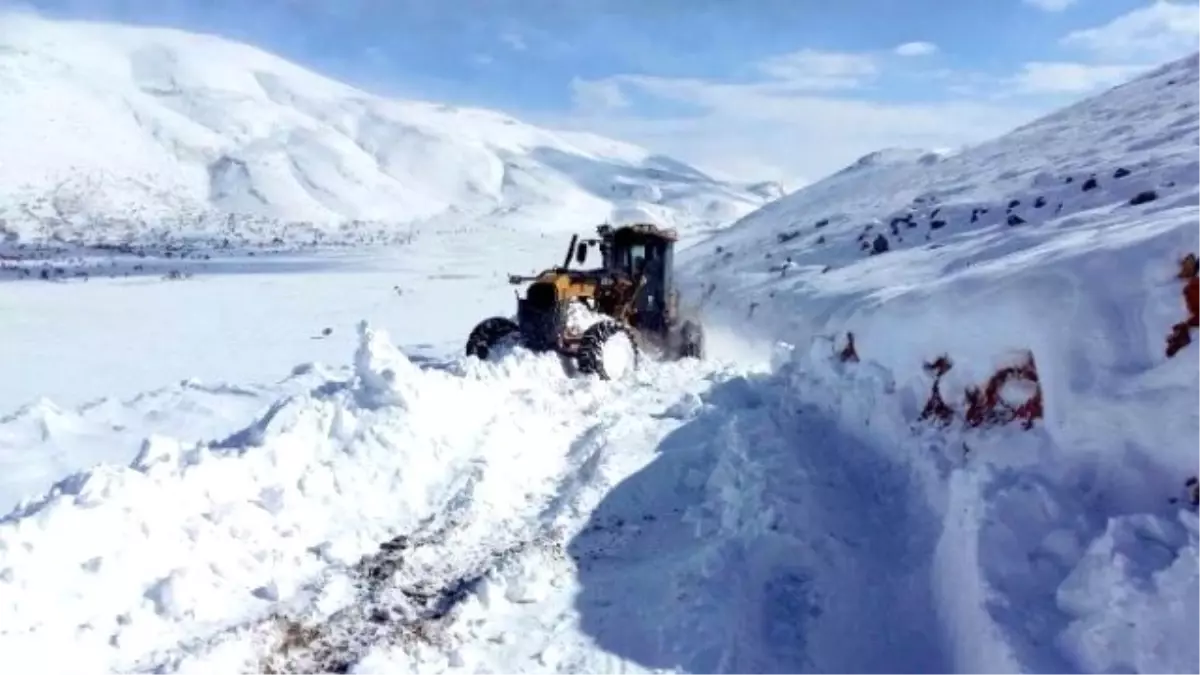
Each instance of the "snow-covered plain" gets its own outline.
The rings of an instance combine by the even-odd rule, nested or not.
[[[708,361],[652,364],[626,381],[568,378],[556,359],[515,351],[489,364],[457,355],[473,321],[513,307],[503,275],[560,260],[564,227],[587,228],[593,212],[562,205],[543,239],[537,209],[514,211],[512,229],[445,231],[384,252],[351,250],[267,260],[189,260],[195,277],[171,281],[148,271],[125,278],[3,284],[4,407],[13,409],[46,394],[0,421],[0,506],[22,500],[0,523],[0,655],[39,672],[117,671],[502,672],[1198,672],[1198,521],[1182,483],[1197,472],[1200,398],[1196,343],[1167,358],[1164,338],[1187,314],[1178,259],[1197,250],[1197,58],[1193,57],[1001,138],[955,155],[885,151],[753,214],[711,240],[689,242],[682,273],[711,330]],[[1032,423],[965,425],[964,393],[1022,350],[1032,352],[1039,382],[1009,382],[998,394],[1013,408],[1040,394],[1042,416]],[[952,364],[937,387],[954,416],[921,420],[934,378],[921,367],[944,353]]]

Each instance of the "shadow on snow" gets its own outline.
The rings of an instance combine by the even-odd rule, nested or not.
[[[930,561],[939,527],[902,468],[888,463],[875,451],[841,432],[836,424],[814,409],[789,406],[785,388],[767,376],[718,383],[705,397],[706,407],[660,442],[655,460],[608,492],[581,533],[569,543],[568,552],[577,562],[581,590],[576,600],[582,631],[608,652],[647,668],[708,672],[944,672],[948,666],[931,596]]]

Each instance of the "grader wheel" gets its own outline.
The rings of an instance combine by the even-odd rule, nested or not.
[[[467,356],[474,356],[482,360],[487,360],[493,349],[498,345],[502,343],[515,340],[519,335],[519,329],[516,323],[506,317],[492,317],[479,323],[471,332],[466,343],[465,351]]]
[[[595,374],[604,380],[619,379],[637,369],[640,361],[640,350],[632,331],[624,324],[611,320],[605,320],[593,324],[584,332],[577,360],[579,371],[584,374]]]

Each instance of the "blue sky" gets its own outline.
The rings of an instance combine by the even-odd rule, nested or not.
[[[535,123],[590,130],[635,142],[715,170],[751,178],[776,178],[791,183],[815,179],[880,146],[950,147],[986,138],[1058,106],[1118,82],[1150,66],[1197,49],[1197,3],[1160,0],[600,0],[38,0],[30,4],[47,15],[161,25],[212,32],[251,43],[377,93],[499,108]]]

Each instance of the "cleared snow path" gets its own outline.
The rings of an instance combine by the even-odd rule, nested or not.
[[[493,670],[499,672],[683,670],[688,672],[947,671],[928,572],[938,525],[902,472],[869,448],[846,437],[814,408],[790,409],[785,389],[770,376],[709,371],[702,365],[686,364],[658,368],[656,383],[610,384],[613,399],[583,418],[595,420],[566,446],[566,467],[534,519],[518,518],[520,535],[499,542],[482,529],[450,516],[389,544],[357,565],[358,601],[330,617],[309,617],[272,626],[274,645],[266,661],[277,670],[335,671],[344,670]]]
[[[792,409],[778,379],[721,363],[652,364],[630,381],[611,383],[565,376],[557,359],[514,353],[494,364],[456,361],[419,367],[393,347],[386,335],[363,326],[352,372],[276,402],[253,425],[207,445],[154,436],[129,467],[101,466],[63,480],[45,498],[24,505],[0,522],[0,652],[56,673],[100,666],[123,671],[252,670],[589,671],[682,669],[691,671],[946,670],[928,573],[937,533],[934,519],[901,472],[812,409]]]

